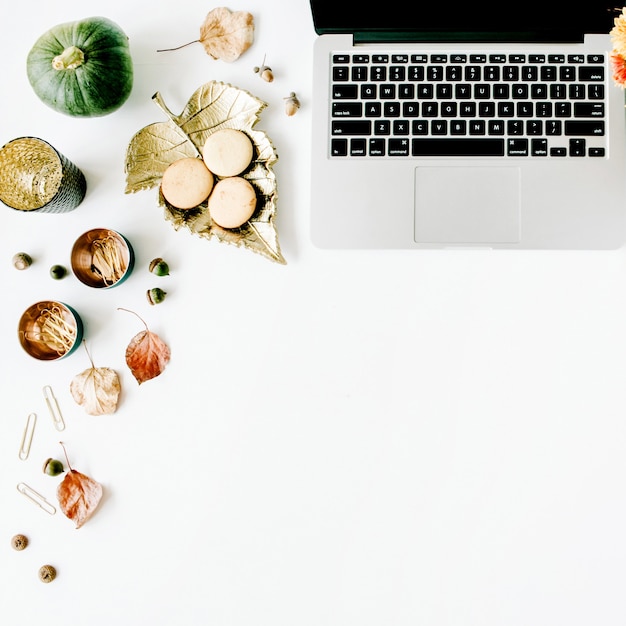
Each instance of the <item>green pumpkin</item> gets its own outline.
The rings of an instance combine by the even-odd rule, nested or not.
[[[128,39],[126,35],[116,23],[104,17],[92,17],[77,21],[60,24],[50,29],[36,41],[27,58],[27,73],[30,84],[38,97],[47,105],[58,112],[77,117],[94,117],[106,115],[118,109],[129,97],[133,83],[133,68]]]

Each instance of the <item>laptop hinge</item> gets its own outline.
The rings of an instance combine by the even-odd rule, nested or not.
[[[354,44],[377,43],[409,43],[413,42],[436,43],[512,43],[583,43],[584,39],[583,35],[569,31],[551,31],[505,32],[493,32],[489,31],[481,32],[446,32],[436,31],[428,32],[422,31],[418,32],[412,31],[399,32],[375,31],[362,31],[354,34]]]

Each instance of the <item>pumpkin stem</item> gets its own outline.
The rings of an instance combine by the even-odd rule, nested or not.
[[[59,55],[55,57],[52,62],[52,67],[56,70],[60,70],[75,69],[83,65],[85,58],[84,52],[76,46],[69,46]]]

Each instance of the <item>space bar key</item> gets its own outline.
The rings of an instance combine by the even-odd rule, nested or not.
[[[440,138],[436,139],[432,138],[413,138],[412,143],[412,156],[504,156],[504,139],[474,138]]]

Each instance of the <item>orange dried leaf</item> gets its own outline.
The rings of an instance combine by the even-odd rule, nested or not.
[[[226,62],[233,62],[252,45],[254,37],[254,22],[253,17],[250,13],[243,11],[232,12],[223,6],[209,11],[200,29],[200,40],[207,54],[215,59],[220,59]]]
[[[57,497],[61,508],[64,514],[76,524],[76,528],[80,528],[94,513],[101,499],[103,491],[102,487],[98,482],[87,476],[71,468],[57,488]]]
[[[138,383],[140,384],[161,374],[165,368],[170,359],[170,350],[167,344],[155,333],[151,332],[143,319],[133,311],[119,307],[118,309],[132,313],[141,320],[145,327],[145,330],[140,332],[132,338],[126,349],[126,360],[127,364]]]
[[[170,359],[170,348],[162,341],[158,335],[146,329],[140,332],[132,338],[126,350],[126,362],[136,380],[140,384],[161,374]]]

